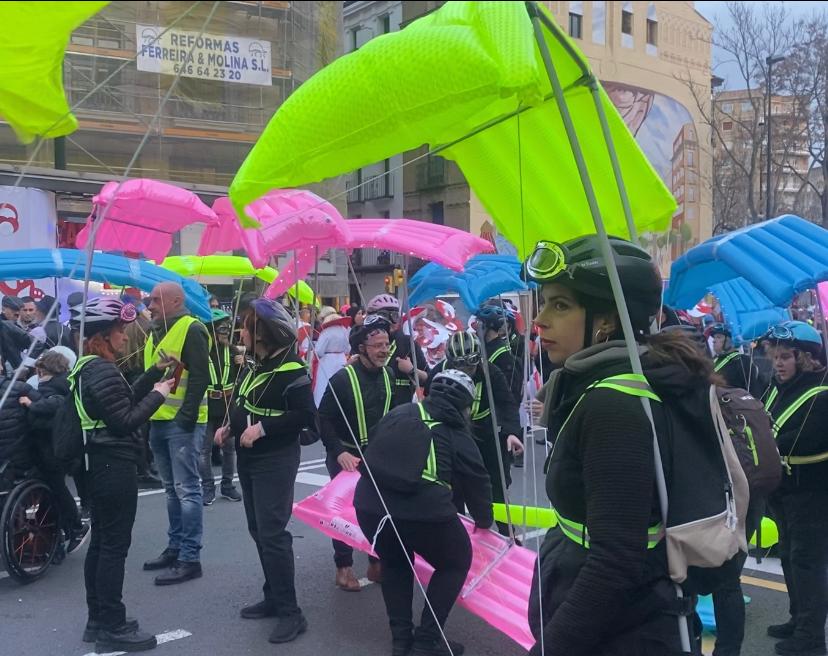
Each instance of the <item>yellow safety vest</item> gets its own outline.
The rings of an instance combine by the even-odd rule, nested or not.
[[[150,331],[144,351],[144,362],[145,370],[149,370],[159,359],[159,353],[162,349],[166,354],[180,359],[189,327],[198,320],[188,316],[183,316],[177,320],[156,347],[154,343],[154,336]],[[162,406],[152,415],[151,419],[163,421],[173,420],[177,415],[183,404],[187,389],[189,375],[188,370],[184,369],[178,386],[175,392],[169,395]],[[208,415],[208,408],[206,391],[200,402],[197,423],[202,424],[207,423]]]

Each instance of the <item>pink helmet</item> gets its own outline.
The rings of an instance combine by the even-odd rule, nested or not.
[[[366,310],[369,313],[374,313],[383,310],[392,310],[399,311],[400,307],[399,301],[392,295],[385,293],[373,297],[368,304]]]

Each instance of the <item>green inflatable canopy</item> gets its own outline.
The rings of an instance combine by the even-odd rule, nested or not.
[[[242,222],[249,228],[257,224],[243,212],[246,205],[272,189],[297,187],[331,178],[426,144],[445,158],[455,161],[501,232],[524,256],[539,239],[563,240],[594,231],[594,225],[557,103],[534,35],[532,22],[524,2],[456,2],[449,3],[398,32],[380,36],[318,72],[294,92],[277,111],[236,175],[228,193]],[[557,27],[543,29],[583,151],[608,233],[624,237],[629,233],[596,109],[584,72],[589,66],[572,41]],[[600,101],[606,113],[638,232],[663,231],[676,209],[676,202],[640,149],[602,88]],[[424,166],[426,178],[442,162],[423,159],[410,165]]]
[[[63,59],[72,31],[109,3],[92,1],[68,2],[41,2],[7,1],[0,3],[0,23],[5,27],[0,49],[0,117],[9,123],[22,143],[29,143],[38,135],[50,138],[71,134],[79,125],[71,112],[65,96],[63,84]]]

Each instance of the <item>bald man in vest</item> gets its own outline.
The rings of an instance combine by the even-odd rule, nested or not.
[[[156,286],[151,293],[148,307],[153,321],[144,352],[144,368],[150,368],[160,355],[177,358],[181,364],[172,375],[179,379],[178,385],[151,419],[149,443],[165,488],[169,523],[168,544],[159,557],[144,564],[144,570],[168,570],[155,578],[156,585],[176,584],[202,576],[200,553],[202,544],[203,524],[202,490],[199,472],[199,458],[205,435],[207,419],[207,390],[210,383],[209,366],[210,339],[205,326],[187,313],[183,289],[178,283],[166,282]]]

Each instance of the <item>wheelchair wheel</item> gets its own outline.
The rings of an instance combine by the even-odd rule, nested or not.
[[[0,529],[2,540],[2,558],[9,576],[21,583],[31,582],[42,576],[49,567],[57,549],[61,536],[59,511],[54,494],[46,484],[37,480],[30,480],[17,485],[7,497],[0,519]]]

